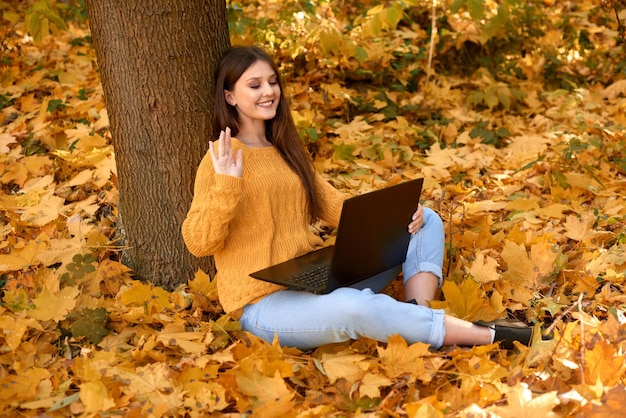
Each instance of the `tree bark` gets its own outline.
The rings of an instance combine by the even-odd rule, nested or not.
[[[182,239],[181,226],[191,202],[195,172],[208,147],[213,99],[214,72],[221,56],[230,45],[225,0],[149,0],[133,1],[111,0],[88,0],[87,5],[91,31],[107,106],[118,174],[119,201],[118,244],[123,246],[122,262],[132,269],[137,278],[149,280],[170,290],[192,277],[199,267],[214,274],[212,259],[197,259],[188,252]]]

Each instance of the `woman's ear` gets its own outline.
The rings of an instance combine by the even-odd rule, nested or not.
[[[227,103],[232,106],[236,106],[236,103],[233,94],[228,90],[224,90],[224,96]]]

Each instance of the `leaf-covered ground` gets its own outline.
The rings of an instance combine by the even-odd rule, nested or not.
[[[447,225],[446,279],[436,306],[468,320],[516,317],[554,336],[543,342],[538,333],[533,345],[505,352],[496,345],[473,348],[445,347],[438,351],[394,337],[384,344],[362,339],[306,352],[265,343],[244,332],[221,311],[213,282],[202,272],[172,293],[132,279],[132,272],[116,261],[119,249],[112,240],[117,214],[116,172],[105,105],[86,24],[70,24],[69,29],[33,42],[20,22],[2,28],[2,60],[0,64],[0,272],[0,416],[192,416],[251,413],[255,416],[502,416],[619,416],[626,397],[625,235],[626,199],[626,75],[618,64],[624,57],[609,28],[588,21],[592,8],[586,1],[571,15],[570,25],[585,28],[596,48],[582,57],[561,46],[566,31],[554,23],[565,9],[551,8],[537,44],[561,52],[556,70],[537,49],[509,60],[519,72],[517,78],[483,67],[446,72],[444,63],[463,65],[463,50],[485,42],[475,21],[462,14],[450,15],[431,68],[428,63],[429,18],[401,24],[389,10],[371,4],[370,15],[348,9],[356,18],[319,6],[315,14],[290,12],[280,27],[266,23],[284,17],[285,6],[270,1],[246,6],[233,18],[233,42],[249,42],[264,33],[264,43],[284,62],[295,118],[316,160],[316,166],[333,184],[349,193],[362,193],[410,178],[425,176],[425,204],[439,212]],[[396,282],[385,291],[401,298],[401,289]]]

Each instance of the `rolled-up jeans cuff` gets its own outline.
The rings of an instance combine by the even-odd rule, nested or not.
[[[437,276],[438,280],[438,286],[441,286],[443,283],[443,278],[442,269],[439,265],[432,263],[427,262],[423,262],[418,265],[412,268],[405,268],[403,275],[404,284],[406,284],[407,280],[411,277],[418,273],[423,272],[429,272]]]

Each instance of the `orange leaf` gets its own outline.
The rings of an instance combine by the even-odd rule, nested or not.
[[[625,369],[624,358],[613,346],[603,340],[597,340],[592,350],[585,350],[585,380],[590,383],[596,382],[596,380],[600,380],[605,386],[613,386],[619,383],[623,375]]]

